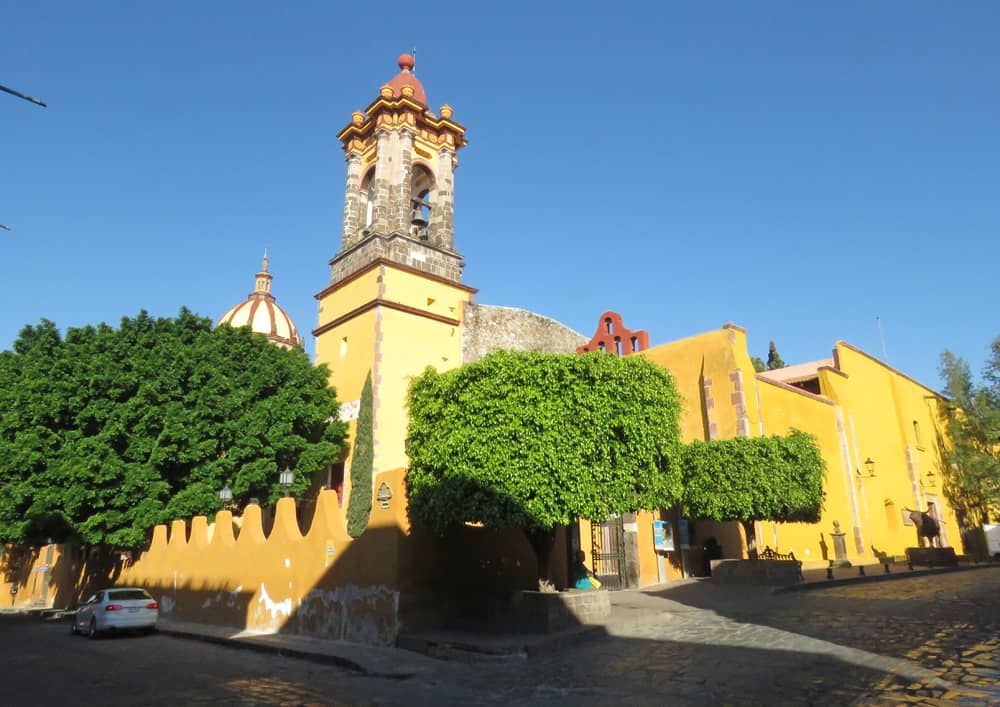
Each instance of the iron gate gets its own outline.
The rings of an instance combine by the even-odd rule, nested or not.
[[[602,522],[591,524],[592,544],[592,550],[591,555],[594,574],[605,589],[622,589],[625,585],[625,550],[623,522],[621,516],[609,518]]]

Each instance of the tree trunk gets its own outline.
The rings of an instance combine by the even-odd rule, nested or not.
[[[551,557],[555,539],[555,528],[542,530],[534,530],[526,532],[527,536],[536,556],[539,587],[541,589],[544,583],[551,583]]]
[[[754,524],[754,521],[741,521],[746,536],[747,552],[748,559],[755,559],[758,552],[756,542],[756,536]]]

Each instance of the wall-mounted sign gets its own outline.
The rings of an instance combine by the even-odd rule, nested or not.
[[[378,488],[376,496],[381,508],[385,509],[389,508],[391,497],[392,499],[392,491],[389,485],[383,481]]]
[[[653,520],[654,544],[654,549],[659,552],[675,551],[672,525],[669,521],[657,520]]]
[[[689,542],[690,542],[689,529],[689,521],[683,518],[679,520],[679,527],[680,545],[682,549],[686,549],[690,547]]]

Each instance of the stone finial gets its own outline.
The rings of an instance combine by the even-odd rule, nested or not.
[[[352,112],[352,122],[355,126],[359,126],[363,124],[365,116],[363,112],[359,111]]]
[[[402,95],[407,98],[413,98],[415,92],[413,86],[405,85],[401,87],[400,91]]]
[[[398,65],[401,70],[412,71],[415,66],[415,58],[411,54],[406,53],[399,55],[398,61]]]
[[[394,94],[392,87],[387,84],[380,87],[380,96],[384,98],[391,99]]]
[[[834,530],[834,534],[840,534],[841,532],[840,525],[839,521],[835,520],[833,522]]]
[[[449,119],[452,117],[453,111],[452,107],[446,103],[439,109],[440,117],[444,119]]]

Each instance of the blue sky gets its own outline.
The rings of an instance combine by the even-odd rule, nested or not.
[[[15,230],[0,234],[8,303],[0,312],[0,348],[8,348],[22,326],[45,317],[66,328],[148,311],[170,317],[183,305],[214,319],[249,293],[265,246],[270,252],[274,293],[313,345],[317,293],[329,283],[328,261],[339,248],[345,167],[336,134],[396,72],[397,54],[417,46],[417,71],[434,110],[447,101],[469,132],[456,177],[456,246],[466,258],[464,282],[480,289],[477,302],[526,308],[555,318],[589,336],[606,308],[621,312],[628,327],[647,329],[655,345],[734,322],[747,328],[752,353],[764,356],[772,338],[787,364],[825,357],[840,338],[882,357],[876,316],[881,320],[889,363],[936,388],[938,354],[949,347],[979,369],[998,327],[1000,200],[1000,5],[993,2],[495,3],[352,4],[328,2],[38,2],[5,7],[0,83],[45,99],[46,110],[0,93],[0,220]]]

